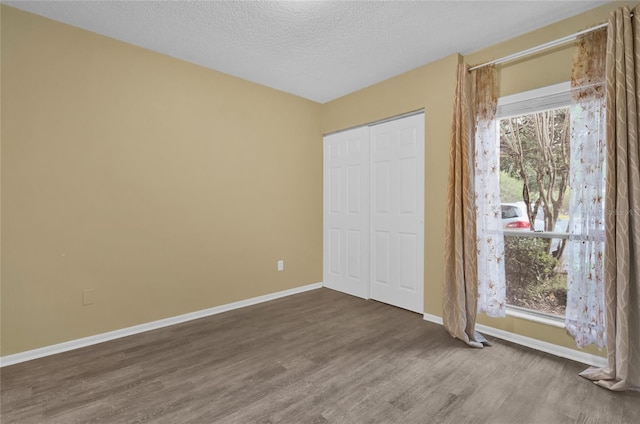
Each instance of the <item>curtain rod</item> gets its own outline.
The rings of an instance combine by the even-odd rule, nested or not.
[[[604,23],[593,27],[543,44],[497,59],[478,65],[472,67],[468,70],[470,71],[494,64],[500,64],[514,60],[549,49],[568,42],[573,41],[579,36],[608,26],[608,23]]]

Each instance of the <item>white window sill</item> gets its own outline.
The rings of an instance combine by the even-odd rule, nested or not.
[[[531,311],[524,310],[520,308],[518,308],[507,306],[506,315],[550,326],[565,329],[565,324],[563,318],[556,318],[547,316]]]

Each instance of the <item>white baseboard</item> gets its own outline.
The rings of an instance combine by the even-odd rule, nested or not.
[[[557,345],[503,330],[480,324],[476,324],[476,330],[486,335],[488,335],[547,353],[589,365],[599,367],[606,367],[608,362],[606,358]],[[442,325],[443,321],[442,317],[425,313],[422,318],[427,321]]]
[[[320,288],[324,285],[320,282],[248,299],[177,316],[172,317],[87,337],[40,348],[5,356],[0,358],[0,367],[7,366],[84,347],[116,339],[189,321],[229,311],[300,293]]]
[[[435,323],[441,325],[443,325],[443,318],[438,316],[426,313],[423,314],[423,319],[427,321]]]

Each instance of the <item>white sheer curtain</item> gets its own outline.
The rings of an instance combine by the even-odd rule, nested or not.
[[[500,151],[497,127],[495,117],[497,106],[497,87],[495,66],[474,71],[474,91],[479,101],[475,116],[475,179],[474,184],[475,192],[478,284],[478,312],[485,313],[491,317],[504,317],[506,313],[506,291],[504,261],[504,242],[502,226],[499,174],[499,155]]]
[[[572,72],[571,143],[570,197],[570,238],[567,246],[568,266],[568,277],[566,319],[565,323],[568,333],[574,337],[577,345],[581,347],[594,343],[601,349],[606,345],[604,289],[604,261],[605,163],[606,158],[605,127],[605,87],[604,83],[606,38],[606,29],[582,36],[579,41]]]

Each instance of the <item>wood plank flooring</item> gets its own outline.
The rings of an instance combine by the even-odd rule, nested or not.
[[[611,393],[576,375],[586,366],[495,339],[493,347],[475,350],[450,337],[441,326],[423,321],[420,315],[373,301],[365,301],[323,288],[226,313],[45,358],[1,368],[1,423],[240,423],[538,423],[640,423],[640,393]]]

